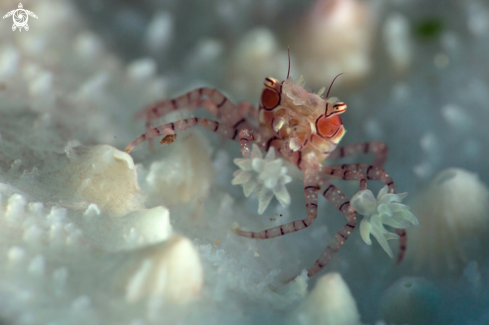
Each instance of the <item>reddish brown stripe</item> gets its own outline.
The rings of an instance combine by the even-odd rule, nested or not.
[[[371,179],[370,178],[368,175],[371,168],[373,168],[373,166],[369,166],[367,169],[366,174],[367,179]]]
[[[216,106],[219,108],[224,105],[227,100],[227,97],[224,97],[221,103]]]
[[[339,207],[340,212],[342,209],[342,208],[345,204],[349,204],[351,202],[348,201],[344,203]]]
[[[296,164],[300,169],[300,165],[302,158],[302,152],[300,151],[297,152],[299,156],[298,159],[298,160]]]
[[[234,125],[233,124],[233,128],[237,128],[237,126],[246,121],[245,120],[244,118],[240,120]]]
[[[364,153],[368,153],[370,144],[369,143],[365,143],[364,148]]]
[[[271,143],[272,141],[278,139],[277,137],[274,137],[270,138],[267,142],[266,149],[267,153],[269,149],[271,145]]]
[[[326,196],[326,194],[329,190],[329,189],[334,187],[335,186],[331,185],[323,192],[323,196]]]

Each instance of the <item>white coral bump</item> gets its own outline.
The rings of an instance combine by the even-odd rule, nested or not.
[[[397,234],[389,232],[384,228],[384,224],[395,228],[402,229],[407,228],[413,225],[419,226],[419,222],[415,216],[409,211],[409,206],[400,203],[407,195],[407,193],[400,193],[398,194],[388,193],[388,187],[386,184],[379,192],[376,199],[370,190],[364,190],[360,191],[354,195],[350,202],[352,207],[360,214],[365,215],[360,224],[360,233],[362,238],[366,244],[371,245],[370,233],[374,236],[382,247],[391,258],[393,257],[392,251],[387,242],[390,239],[396,239],[400,238]]]
[[[253,144],[250,158],[240,158],[234,159],[234,163],[241,168],[233,173],[235,177],[232,181],[233,185],[242,185],[245,196],[247,197],[253,192],[257,195],[259,202],[258,214],[262,214],[268,206],[273,197],[276,196],[281,205],[285,207],[290,204],[290,196],[285,186],[288,183],[293,179],[287,175],[287,168],[282,166],[284,161],[281,158],[275,159],[275,151],[272,146],[263,160],[262,153],[258,146]]]

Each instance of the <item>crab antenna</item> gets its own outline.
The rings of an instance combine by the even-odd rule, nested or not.
[[[287,76],[286,80],[287,79],[289,78],[290,70],[290,49],[288,46],[288,71]]]
[[[338,77],[343,74],[345,73],[341,73],[337,75],[333,80],[328,90],[326,97],[326,100],[329,96],[329,94],[333,84],[337,77]]]

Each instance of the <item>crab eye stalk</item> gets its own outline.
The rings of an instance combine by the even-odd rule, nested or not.
[[[340,114],[346,111],[347,107],[346,103],[340,102],[333,105],[333,112],[337,114]]]
[[[266,79],[265,77],[264,84],[266,87],[274,89],[277,82],[275,79],[267,77]]]
[[[347,108],[347,105],[343,102],[338,102],[334,104],[327,102],[326,101],[326,105],[325,114],[328,118],[329,117],[333,115],[341,114],[345,112]]]

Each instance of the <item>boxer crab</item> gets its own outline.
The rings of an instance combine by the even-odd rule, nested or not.
[[[173,99],[159,101],[138,112],[136,118],[145,118],[147,131],[128,145],[127,153],[142,142],[157,137],[163,137],[161,143],[172,143],[178,132],[198,125],[234,141],[239,141],[244,159],[234,160],[242,170],[235,173],[234,184],[243,184],[247,196],[254,190],[259,196],[262,191],[256,189],[256,183],[248,184],[252,170],[256,165],[262,174],[266,167],[260,149],[267,152],[276,150],[280,157],[292,163],[304,173],[304,191],[306,202],[306,218],[258,232],[235,230],[237,235],[252,238],[267,239],[309,228],[317,217],[318,195],[322,195],[346,217],[347,222],[336,234],[333,241],[320,256],[308,272],[309,277],[319,272],[346,241],[357,224],[357,211],[365,215],[360,226],[361,236],[367,244],[371,244],[370,233],[374,236],[392,258],[392,254],[386,240],[400,238],[400,246],[397,261],[402,261],[406,246],[406,234],[404,228],[418,224],[416,218],[409,212],[408,207],[400,203],[405,194],[396,195],[393,180],[382,168],[387,154],[387,146],[380,142],[374,141],[336,148],[345,132],[340,114],[346,111],[347,105],[335,98],[328,98],[330,87],[325,98],[320,96],[324,89],[319,93],[310,93],[304,89],[301,79],[296,85],[288,74],[286,80],[280,81],[266,77],[258,111],[248,101],[235,105],[218,90],[205,87],[199,88]],[[154,127],[152,121],[174,111],[181,110],[194,110],[202,106],[219,121],[204,118],[192,117]],[[321,163],[327,159],[334,159],[368,153],[375,153],[374,164],[347,164],[326,166]],[[350,201],[337,187],[330,183],[330,179],[355,180],[359,182],[360,191]],[[367,187],[367,180],[379,180],[386,184],[375,199]],[[262,181],[261,188],[283,185],[289,181],[282,171],[267,185]],[[273,191],[282,204],[287,204],[287,197],[282,190]],[[387,231],[382,224],[396,227],[396,234]],[[266,200],[271,201],[269,192]]]

